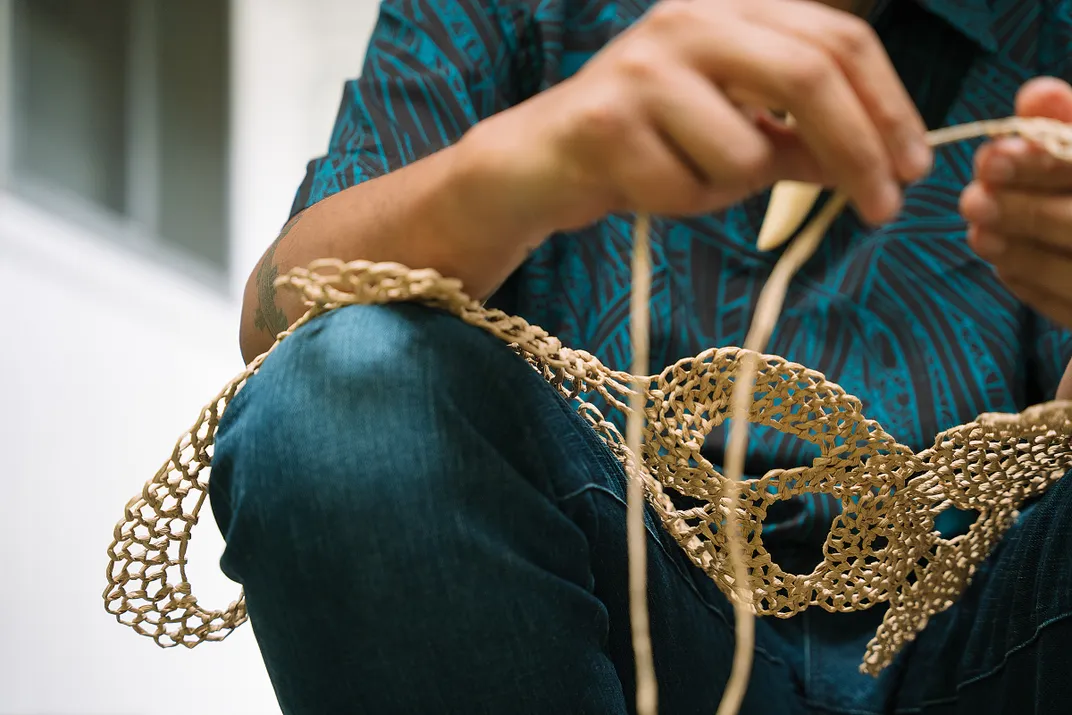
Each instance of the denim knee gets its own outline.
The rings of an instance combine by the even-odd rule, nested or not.
[[[284,342],[234,400],[221,424],[210,484],[213,509],[226,541],[223,570],[245,588],[248,609],[264,660],[285,712],[512,712],[517,698],[550,678],[563,690],[540,693],[541,711],[569,709],[567,703],[606,702],[622,690],[602,647],[608,628],[606,608],[593,593],[589,534],[578,514],[592,509],[588,498],[559,499],[597,476],[607,454],[592,460],[598,441],[567,404],[524,360],[495,338],[452,317],[415,305],[344,308],[315,320]]]
[[[501,341],[446,314],[418,305],[345,307],[312,321],[279,346],[228,407],[220,426],[210,483],[214,513],[229,545],[224,565],[241,578],[240,556],[255,553],[248,540],[304,539],[319,523],[342,522],[361,525],[361,539],[371,547],[377,533],[394,530],[406,519],[443,520],[452,509],[507,508],[511,491],[535,489],[550,499],[563,487],[555,480],[584,481],[585,474],[564,474],[561,466],[577,443],[591,440],[567,404],[520,358]],[[499,461],[515,477],[488,484],[488,460]],[[388,552],[397,550],[398,543],[378,544]],[[584,471],[584,461],[573,459],[574,469]]]

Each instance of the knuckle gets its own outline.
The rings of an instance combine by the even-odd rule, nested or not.
[[[804,54],[785,63],[784,76],[789,92],[802,97],[808,97],[813,95],[824,87],[836,70],[835,64],[822,53],[818,52],[813,52]]]
[[[1072,249],[1072,205],[1064,195],[1058,195],[1048,199],[1053,207],[1051,229],[1052,236],[1061,245],[1067,249]]]
[[[872,141],[862,141],[858,150],[846,153],[845,163],[853,167],[862,174],[881,175],[892,177],[894,172],[890,157],[879,137],[875,136]]]
[[[593,97],[578,108],[576,117],[577,127],[581,138],[587,141],[609,142],[620,142],[631,133],[633,121],[628,103],[620,92],[608,91]]]
[[[732,167],[745,182],[763,182],[767,174],[773,158],[773,149],[768,143],[761,141],[752,142],[739,144],[728,158]]]
[[[868,55],[881,43],[870,24],[859,18],[849,16],[842,19],[833,30],[832,34],[835,51],[843,62],[848,63],[855,62]]]
[[[649,82],[655,79],[661,65],[658,53],[649,43],[640,41],[623,44],[615,59],[615,67],[620,76],[630,83]]]
[[[649,10],[644,24],[649,29],[658,32],[671,31],[679,27],[684,23],[694,23],[695,4],[686,0],[662,0]]]

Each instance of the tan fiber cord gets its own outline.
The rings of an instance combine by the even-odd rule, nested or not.
[[[437,307],[503,340],[566,398],[619,459],[629,478],[629,538],[631,617],[637,658],[638,709],[653,713],[657,698],[648,623],[642,502],[646,500],[667,532],[733,603],[737,613],[737,648],[720,714],[736,713],[751,669],[753,615],[787,618],[814,606],[833,612],[864,610],[885,602],[889,607],[864,653],[860,670],[876,676],[934,615],[950,607],[1014,520],[1025,501],[1039,495],[1072,468],[1072,402],[1045,403],[1016,414],[987,414],[937,435],[932,446],[916,454],[863,414],[862,403],[818,372],[776,356],[762,354],[793,274],[808,258],[840,206],[833,199],[782,255],[762,292],[744,348],[711,348],[646,377],[650,272],[647,217],[638,222],[634,250],[633,373],[612,369],[584,350],[571,349],[537,326],[470,300],[457,280],[395,264],[324,259],[281,275],[276,285],[300,293],[309,310],[205,406],[152,479],[128,502],[108,550],[105,608],[120,621],[165,647],[222,639],[247,619],[243,597],[221,610],[204,609],[195,597],[185,571],[187,546],[205,499],[217,426],[225,407],[281,341],[319,314],[345,306],[411,301]],[[831,523],[821,561],[810,574],[788,574],[774,561],[762,542],[762,525],[771,504],[808,492],[828,492],[843,505]],[[741,479],[748,423],[763,425],[815,444],[820,455],[809,466],[772,470],[759,478]],[[930,135],[934,145],[980,136],[1021,135],[1061,160],[1072,161],[1072,127],[1052,120],[1012,118],[943,129]],[[732,417],[724,477],[701,453],[707,433]],[[950,507],[978,513],[967,534],[947,540],[935,529],[935,518]],[[595,392],[628,417],[627,439],[583,396]],[[699,506],[679,510],[667,491],[691,497]]]
[[[657,711],[657,683],[654,666],[647,597],[647,560],[644,527],[644,483],[633,474],[627,484],[627,541],[629,580],[630,616],[636,675],[636,715],[654,715]],[[632,367],[633,375],[645,375],[649,369],[651,264],[650,251],[650,216],[641,213],[635,219],[632,265],[631,318],[630,331],[633,355]],[[644,412],[647,400],[645,380],[639,378],[631,388],[626,433],[627,448],[634,455],[640,454],[645,424]],[[643,464],[637,464],[637,470],[644,470]]]
[[[716,715],[736,715],[747,690],[751,670],[754,645],[754,616],[749,571],[742,540],[739,505],[739,484],[742,479],[748,442],[749,413],[754,396],[758,355],[765,350],[781,311],[792,278],[814,253],[828,229],[846,204],[845,196],[838,194],[830,199],[820,212],[794,241],[780,259],[762,289],[744,346],[745,352],[739,366],[731,394],[731,429],[724,458],[726,473],[725,493],[728,558],[734,586],[733,599],[737,637],[731,674]],[[745,523],[745,528],[756,528],[754,524]]]

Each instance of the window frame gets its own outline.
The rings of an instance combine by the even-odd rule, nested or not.
[[[14,119],[13,105],[14,67],[14,30],[13,26],[14,0],[0,0],[0,189],[7,190],[11,171],[11,144],[13,137],[12,123]]]
[[[160,213],[158,175],[160,161],[158,109],[157,54],[154,49],[155,16],[160,0],[139,0],[131,4],[133,11],[128,49],[133,57],[124,80],[129,88],[125,112],[130,130],[127,135],[126,213],[119,213],[75,193],[52,185],[46,180],[19,174],[14,163],[13,142],[18,133],[19,114],[13,106],[16,81],[15,53],[15,0],[0,0],[0,190],[10,198],[51,214],[61,221],[114,246],[143,258],[167,270],[180,273],[220,295],[229,295],[233,266],[219,264],[197,255],[164,238],[158,230]],[[224,249],[225,258],[233,253],[231,206],[225,204],[222,229],[227,245]],[[232,157],[226,152],[220,159],[225,177],[223,188],[228,191]],[[228,23],[226,56],[232,52],[233,34]],[[233,128],[229,125],[223,129],[228,136]]]

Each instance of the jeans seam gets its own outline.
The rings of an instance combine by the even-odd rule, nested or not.
[[[1006,651],[1001,661],[986,671],[971,677],[959,683],[956,687],[956,693],[950,696],[921,702],[919,707],[900,709],[895,710],[895,715],[909,715],[913,713],[921,713],[925,707],[948,704],[955,702],[960,698],[960,692],[967,687],[978,683],[997,674],[1006,667],[1011,656],[1023,650],[1036,642],[1044,629],[1058,622],[1072,617],[1072,613],[1067,612],[1042,621],[1031,635],[1020,643]]]
[[[607,471],[617,474],[625,481],[628,481],[621,463],[614,456],[606,444],[590,425],[583,420],[571,402],[541,377],[538,381],[543,388],[550,392],[559,408],[573,428],[565,438],[584,451]],[[558,504],[576,496],[595,484],[589,483],[563,495],[553,494],[553,498]],[[645,528],[659,542],[658,535],[646,517]],[[611,494],[620,500],[614,493],[607,490]],[[645,516],[651,516],[646,512]]]
[[[553,398],[559,409],[565,413],[573,429],[564,437],[580,447],[585,451],[607,470],[624,475],[622,466],[596,432],[581,417],[568,399],[537,373],[534,369],[531,374],[536,378],[537,389],[546,390]],[[665,545],[645,518],[645,527],[648,534],[678,576],[687,586],[705,608],[717,616],[729,627],[733,627],[726,615],[708,601],[699,590],[691,578],[667,551]],[[595,483],[589,483],[563,495],[557,495],[552,492],[552,498],[557,504],[590,492],[602,492],[624,507],[628,504],[613,491]],[[754,650],[757,654],[773,664],[788,667],[784,661],[761,647],[757,646]]]
[[[544,380],[540,378],[539,383],[554,395],[560,408],[568,414],[568,420],[573,426],[572,439],[607,469],[625,475],[622,466],[596,432],[580,416],[565,397]],[[648,535],[655,543],[676,574],[687,586],[704,607],[718,617],[728,628],[734,628],[730,620],[701,593],[691,578],[668,552],[660,537],[645,518],[645,529]],[[595,492],[603,493],[627,509],[627,502],[610,489],[594,483],[588,483],[555,498],[556,502],[560,503],[583,494]],[[755,646],[755,653],[775,665],[788,667],[786,662],[759,646]]]
[[[701,593],[688,575],[667,551],[665,546],[659,538],[648,529],[648,534],[658,547],[679,578],[681,578],[705,608],[713,613],[728,626],[732,626],[730,620]],[[598,484],[587,484],[566,495],[562,499],[576,498],[586,493],[598,492],[608,496],[624,508],[628,505],[614,492]],[[760,646],[756,646],[755,652],[773,664],[786,667],[786,662],[774,655]]]

